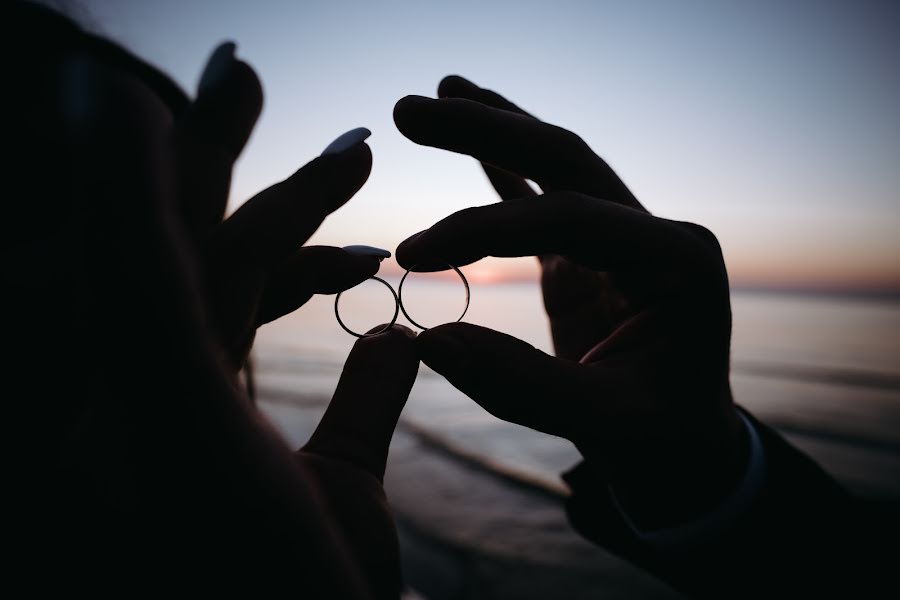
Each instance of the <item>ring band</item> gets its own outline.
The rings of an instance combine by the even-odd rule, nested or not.
[[[389,283],[379,277],[373,276],[368,279],[377,281],[386,286],[390,291],[395,301],[395,310],[391,321],[382,328],[377,331],[370,333],[360,334],[350,329],[341,319],[339,312],[339,301],[343,292],[338,293],[335,300],[334,309],[336,318],[340,326],[348,333],[358,338],[369,337],[383,333],[388,330],[396,323],[401,305],[397,294]]]
[[[409,322],[423,331],[429,328],[416,322],[409,314],[403,304],[402,297],[403,286],[407,277],[418,265],[414,265],[403,275],[398,288],[398,301],[399,307],[405,317]],[[466,303],[461,315],[455,322],[461,321],[467,312],[470,302],[470,287],[466,278],[460,270],[452,264],[446,263],[460,278],[465,288]]]

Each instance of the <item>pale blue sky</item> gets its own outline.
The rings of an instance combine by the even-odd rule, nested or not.
[[[491,202],[493,195],[472,159],[416,146],[397,133],[390,116],[395,100],[409,93],[432,95],[441,76],[455,72],[500,92],[542,118],[576,131],[617,170],[647,207],[661,216],[704,223],[720,236],[732,276],[737,283],[888,285],[900,289],[900,2],[666,2],[239,2],[82,0],[72,11],[193,90],[210,50],[224,39],[237,41],[239,56],[257,68],[267,94],[263,116],[236,172],[232,203],[240,202],[317,155],[335,136],[358,125],[371,128],[375,162],[371,180],[354,200],[329,219],[312,241],[330,244],[368,243],[393,249],[404,237],[463,207]]]

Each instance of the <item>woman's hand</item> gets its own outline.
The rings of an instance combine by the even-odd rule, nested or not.
[[[257,325],[302,304],[312,292],[341,290],[377,271],[377,257],[354,257],[337,249],[303,249],[299,247],[330,212],[346,202],[366,179],[372,156],[361,139],[311,162],[286,181],[259,195],[222,224],[200,218],[223,211],[232,164],[259,110],[240,111],[253,103],[233,101],[252,89],[249,67],[233,62],[224,72],[235,78],[234,86],[209,84],[185,115],[172,108],[131,57],[101,54],[77,47],[59,60],[53,98],[66,98],[62,129],[47,135],[66,156],[65,194],[37,200],[72,204],[62,240],[73,258],[65,264],[73,273],[51,291],[61,306],[72,306],[66,332],[79,352],[70,357],[85,384],[51,415],[60,441],[36,469],[57,493],[33,496],[54,506],[49,528],[77,562],[112,565],[123,572],[174,578],[177,571],[211,582],[258,578],[299,582],[310,597],[396,597],[399,584],[396,541],[380,484],[386,447],[419,365],[412,341],[400,328],[360,341],[352,353],[331,408],[306,451],[296,455],[249,402],[234,375]],[[48,242],[41,239],[24,250],[42,249]],[[367,528],[352,522],[364,514]]]
[[[257,194],[223,222],[234,163],[248,140],[262,106],[262,91],[258,78],[250,66],[234,57],[234,44],[226,43],[216,48],[201,79],[197,97],[177,120],[174,131],[178,203],[186,230],[199,252],[203,279],[213,320],[235,368],[241,368],[250,350],[257,327],[294,311],[316,293],[334,294],[354,286],[378,272],[379,258],[352,254],[336,247],[301,247],[329,214],[347,202],[366,182],[372,166],[371,150],[363,141],[368,135],[365,130],[304,166],[287,179]]]
[[[682,521],[715,506],[740,477],[745,460],[744,432],[730,395],[728,373],[731,320],[727,276],[716,237],[700,226],[657,218],[645,211],[609,167],[575,134],[530,117],[499,96],[453,76],[440,85],[441,100],[407,96],[395,107],[395,120],[401,132],[415,142],[473,156],[481,162],[505,203],[465,209],[400,244],[396,256],[402,266],[447,263],[465,265],[485,257],[539,256],[542,260],[544,297],[558,356],[553,358],[510,336],[465,323],[443,325],[422,333],[417,340],[423,361],[497,417],[572,440],[593,465],[600,465],[627,507],[643,525],[660,526]],[[537,196],[524,181],[536,181],[547,193]],[[669,502],[661,509],[658,494],[665,494]]]
[[[329,511],[335,518],[351,552],[377,598],[398,598],[401,586],[398,542],[393,516],[382,487],[388,451],[396,424],[418,373],[419,357],[414,343],[415,333],[401,326],[396,325],[386,332],[357,340],[348,358],[332,401],[311,439],[296,455],[301,466],[317,481]]]

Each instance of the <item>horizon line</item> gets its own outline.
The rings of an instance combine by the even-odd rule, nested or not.
[[[893,301],[900,301],[900,283],[882,284],[878,283],[844,284],[829,282],[786,283],[774,282],[757,282],[743,281],[739,278],[730,282],[729,289],[734,292],[781,295],[829,297]],[[480,275],[467,273],[466,278],[474,285],[485,286],[529,284],[539,284],[539,277],[535,274],[515,273],[486,277]],[[388,267],[382,272],[382,276],[400,278],[405,271]],[[457,278],[454,272],[442,272],[437,276],[450,282]]]

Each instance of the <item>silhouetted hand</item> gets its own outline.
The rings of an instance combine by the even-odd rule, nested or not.
[[[560,255],[551,253],[540,256],[542,293],[557,357],[579,359],[592,347],[625,321],[634,311],[627,298],[613,281],[609,273],[584,268]],[[567,147],[569,154],[558,159],[572,162],[563,173],[550,172],[547,165],[534,164],[528,177],[537,182],[545,192],[561,189],[578,191],[639,209],[645,210],[608,165],[571,132],[557,128],[548,134],[555,139],[570,137]],[[536,125],[540,122],[520,108],[493,91],[483,89],[458,76],[449,76],[441,82],[438,91],[439,97],[466,99],[532,119]],[[482,167],[499,196],[504,200],[533,197],[537,194],[522,175],[483,161]],[[529,146],[520,150],[521,158],[539,163],[549,155],[548,149],[534,153],[533,145],[540,142],[540,138],[532,138]],[[549,126],[541,124],[549,133]]]
[[[372,155],[364,143],[315,159],[286,181],[259,195],[222,224],[214,224],[226,200],[231,163],[249,131],[258,108],[241,113],[252,103],[227,103],[252,88],[249,67],[232,62],[233,87],[205,87],[185,118],[174,113],[145,78],[119,66],[125,61],[76,50],[60,59],[55,94],[67,100],[62,130],[52,132],[67,155],[68,192],[75,207],[64,238],[74,255],[72,285],[55,287],[60,303],[74,305],[67,335],[83,334],[77,359],[89,384],[68,413],[52,414],[64,450],[39,467],[66,496],[53,496],[56,521],[78,546],[86,544],[81,522],[102,549],[101,560],[119,560],[130,569],[155,569],[165,577],[188,563],[192,574],[227,582],[244,572],[299,579],[310,597],[397,597],[399,588],[396,539],[381,484],[388,443],[419,367],[411,333],[399,327],[356,343],[332,403],[311,442],[299,455],[288,448],[237,385],[234,368],[257,324],[291,310],[317,291],[338,291],[378,270],[377,258],[354,257],[336,249],[300,249],[300,245],[329,213],[349,199],[367,177]]]
[[[558,356],[553,358],[508,335],[465,323],[443,325],[424,332],[416,339],[424,362],[497,417],[571,440],[590,462],[600,466],[626,507],[641,525],[656,527],[680,522],[714,507],[739,479],[746,459],[743,427],[732,403],[728,374],[731,319],[727,275],[717,241],[709,231],[697,225],[660,219],[646,212],[607,165],[577,135],[529,116],[501,97],[455,76],[441,83],[439,100],[408,96],[397,103],[394,115],[399,130],[414,142],[470,155],[480,160],[505,203],[464,209],[400,244],[396,256],[402,266],[447,263],[465,265],[486,257],[539,256],[542,262],[544,295]],[[528,178],[549,192],[537,196],[525,182]]]
[[[234,44],[225,43],[215,50],[203,75],[197,98],[177,121],[174,134],[176,142],[178,199],[188,233],[196,242],[215,323],[235,367],[240,368],[249,353],[257,327],[292,312],[316,293],[334,294],[354,286],[377,272],[379,259],[354,255],[336,247],[300,247],[330,213],[348,201],[366,182],[372,165],[371,150],[362,142],[339,154],[320,157],[307,164],[287,179],[259,193],[224,221],[233,165],[248,139],[262,107],[262,90],[255,72],[245,63],[234,58]]]
[[[368,178],[373,158],[367,145],[361,142],[340,155],[317,158],[283,182],[261,192],[222,223],[233,162],[247,141],[261,106],[261,89],[251,67],[229,57],[232,50],[227,44],[216,51],[206,72],[220,72],[218,79],[203,78],[199,96],[177,128],[180,203],[189,229],[197,238],[203,255],[211,308],[236,366],[242,363],[251,346],[256,327],[297,309],[315,293],[338,293],[377,273],[379,260],[328,247],[299,247],[329,213],[351,198]],[[419,361],[412,342],[416,334],[398,326],[380,335],[358,340],[349,356],[332,402],[310,442],[295,455],[300,465],[318,481],[328,510],[335,516],[347,543],[378,597],[396,597],[400,587],[399,557],[394,522],[381,485],[390,440],[417,373]]]

